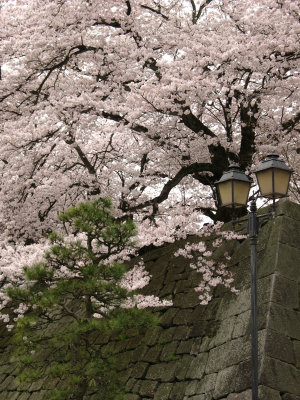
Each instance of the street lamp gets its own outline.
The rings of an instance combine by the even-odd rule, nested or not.
[[[250,212],[248,218],[239,220],[234,217],[234,209],[238,207],[246,206],[248,201],[248,197],[252,181],[245,173],[240,170],[238,165],[232,164],[227,172],[224,173],[220,180],[216,182],[218,192],[221,206],[233,209],[233,225],[244,221],[248,221],[248,232],[250,240],[251,276],[251,345],[252,371],[252,400],[258,400],[258,339],[257,316],[257,238],[259,230],[259,218],[269,218],[270,214],[266,214],[258,216],[255,197],[251,196]],[[276,153],[270,153],[255,172],[258,183],[261,196],[273,200],[273,215],[275,215],[275,200],[287,196],[290,178],[293,171],[282,161]]]

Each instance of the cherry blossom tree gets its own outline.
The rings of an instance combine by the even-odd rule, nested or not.
[[[216,213],[214,183],[233,160],[246,170],[267,152],[274,149],[280,152],[295,170],[295,194],[299,177],[299,20],[299,5],[298,1],[264,0],[170,0],[150,1],[134,0],[84,1],[17,0],[2,2],[0,30],[2,67],[1,94],[1,193],[2,223],[10,236],[36,241],[55,224],[57,213],[84,199],[100,196],[112,198],[121,215],[131,214],[140,224],[145,243],[154,242],[162,236],[173,238],[180,231],[194,231],[203,214],[215,220],[220,216]]]
[[[269,152],[276,150],[295,171],[292,192],[293,198],[299,201],[300,144],[299,139],[299,2],[295,0],[145,0],[12,0],[1,2],[0,23],[0,59],[2,66],[0,85],[0,170],[0,207],[3,255],[10,253],[9,246],[36,245],[50,232],[57,229],[57,215],[69,207],[82,201],[108,197],[112,199],[118,218],[131,217],[137,225],[139,246],[157,245],[197,233],[206,216],[215,221],[227,219],[226,213],[217,210],[214,184],[233,160],[248,172]]]

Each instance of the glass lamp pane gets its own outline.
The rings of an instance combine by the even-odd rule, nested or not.
[[[260,171],[256,173],[257,178],[260,190],[262,196],[272,198],[273,196],[272,174],[272,169],[271,168],[269,169]]]
[[[240,207],[247,204],[248,197],[251,184],[250,182],[239,181],[235,180],[234,182],[233,180],[234,188],[234,202],[236,207]]]
[[[232,202],[232,181],[230,180],[231,181],[227,181],[219,183],[219,192],[221,200],[222,205],[224,206],[229,205],[227,206],[231,206]]]
[[[280,197],[284,196],[287,194],[289,183],[291,173],[290,171],[277,169],[275,167],[274,172],[274,183],[275,189],[274,187],[275,197]]]

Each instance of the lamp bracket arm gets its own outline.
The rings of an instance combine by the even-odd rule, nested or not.
[[[248,217],[246,218],[233,218],[232,221],[233,226],[238,225],[243,225],[244,222],[248,222]]]
[[[272,217],[272,211],[269,212],[265,214],[263,214],[257,215],[257,217],[260,221],[260,219],[264,221],[265,219],[266,221],[271,218],[269,217]]]
[[[248,200],[249,201],[254,201],[252,200],[256,201],[258,197],[259,198],[260,196],[259,195],[260,191],[258,190],[253,193],[251,195]]]

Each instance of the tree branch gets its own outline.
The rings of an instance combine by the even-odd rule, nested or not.
[[[189,110],[189,114],[187,114],[183,113],[181,117],[183,123],[194,132],[197,133],[201,132],[211,137],[216,137],[216,135],[205,125]]]
[[[239,161],[240,167],[244,170],[251,165],[252,161],[252,157],[256,149],[255,146],[255,130],[257,123],[257,119],[256,115],[258,112],[258,106],[257,100],[253,106],[249,105],[245,107],[242,104],[240,109],[241,131],[241,143],[239,155]]]
[[[129,208],[128,211],[132,212],[146,207],[151,206],[157,207],[157,204],[161,203],[168,198],[169,193],[174,187],[180,183],[182,179],[188,175],[194,174],[198,172],[208,171],[213,172],[215,168],[209,163],[194,163],[190,165],[182,167],[173,178],[168,181],[164,186],[159,195],[154,198],[150,200],[145,201],[145,202]]]
[[[192,20],[193,24],[196,24],[200,17],[201,17],[202,13],[207,5],[208,5],[213,1],[211,0],[205,0],[199,8],[198,12],[197,13],[196,5],[194,1],[195,0],[190,0],[190,1],[192,8]]]
[[[79,157],[90,174],[95,175],[96,175],[96,171],[95,169],[86,156],[78,144],[75,144],[75,142],[75,140],[73,136],[69,133],[68,135],[68,139],[65,139],[65,141],[68,145],[72,145],[74,144],[76,145],[74,147]]]
[[[293,130],[300,121],[300,112],[298,112],[295,116],[287,121],[283,122],[282,125],[283,130],[287,131],[289,132]]]
[[[161,8],[160,5],[158,10],[157,10],[149,6],[144,5],[140,5],[142,6],[140,7],[148,10],[161,16],[163,19],[168,20],[169,20],[169,18],[161,12]]]

